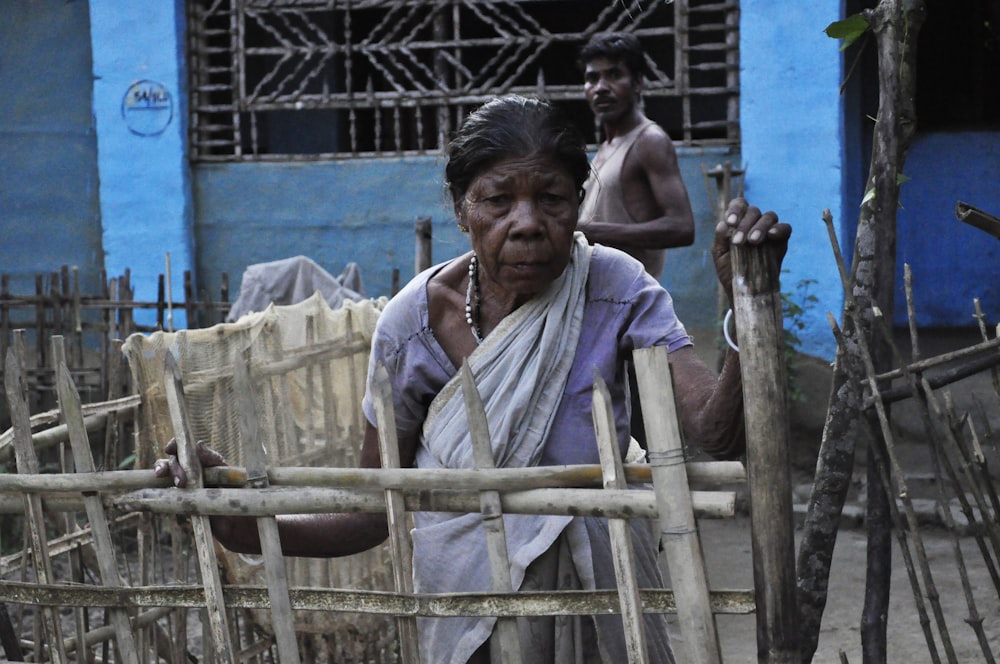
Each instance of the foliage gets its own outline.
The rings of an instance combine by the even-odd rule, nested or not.
[[[805,318],[806,314],[818,303],[818,297],[811,292],[811,287],[818,282],[814,279],[802,279],[796,284],[795,293],[781,292],[782,311],[784,322],[783,341],[788,383],[787,388],[791,402],[801,402],[805,400],[806,395],[797,383],[798,350],[802,343],[799,334],[807,325]]]
[[[866,32],[870,29],[870,25],[866,19],[860,14],[855,14],[843,20],[834,22],[828,25],[824,32],[831,38],[844,40],[839,50],[843,51]]]

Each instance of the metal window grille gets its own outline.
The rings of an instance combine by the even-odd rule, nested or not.
[[[635,32],[645,47],[650,74],[644,87],[645,112],[664,126],[678,145],[738,145],[738,0],[230,0],[188,0],[191,156],[194,161],[297,160],[438,153],[469,110],[496,95],[511,92],[545,97],[563,105],[570,116],[597,139],[593,118],[583,99],[582,77],[575,60],[579,48],[593,33],[616,30]]]

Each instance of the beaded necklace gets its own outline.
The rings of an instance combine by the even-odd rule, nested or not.
[[[466,295],[465,306],[465,317],[477,344],[482,344],[482,337],[479,324],[481,309],[481,303],[480,288],[478,276],[478,261],[477,257],[474,253],[470,260],[468,271],[469,278]]]

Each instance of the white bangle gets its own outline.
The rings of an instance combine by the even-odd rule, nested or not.
[[[727,343],[735,352],[739,353],[739,348],[732,338],[729,331],[729,323],[733,314],[733,310],[730,308],[725,315],[723,323],[723,331],[724,337]]]

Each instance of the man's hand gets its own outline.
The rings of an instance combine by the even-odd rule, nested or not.
[[[779,264],[787,250],[787,245],[792,229],[790,225],[779,221],[776,213],[770,211],[762,213],[758,207],[750,205],[743,197],[731,200],[723,220],[716,226],[714,241],[711,251],[720,281],[731,303],[732,301],[732,271],[730,251],[732,246],[744,244],[759,245],[765,242],[774,243],[778,248]]]

